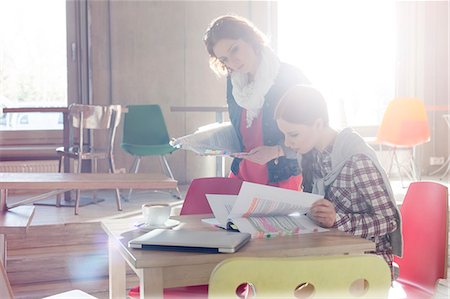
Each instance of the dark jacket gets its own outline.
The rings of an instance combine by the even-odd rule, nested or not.
[[[274,115],[275,109],[282,95],[291,87],[298,84],[310,84],[309,80],[305,77],[301,71],[292,65],[281,63],[279,73],[273,85],[265,96],[264,104],[262,109],[263,141],[264,145],[271,146],[284,144],[284,137],[282,132],[278,129]],[[274,160],[267,162],[269,182],[272,183],[283,181],[292,176],[298,175],[300,172],[297,160],[284,157],[280,157],[275,165]],[[241,150],[245,150],[242,143],[242,137],[240,132],[241,116],[243,108],[238,105],[235,100],[232,93],[233,88],[230,77],[228,77],[227,84],[227,100],[230,119],[241,142]],[[241,159],[235,158],[232,163],[231,170],[237,176]]]

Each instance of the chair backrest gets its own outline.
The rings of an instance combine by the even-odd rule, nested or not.
[[[108,106],[89,105],[77,104],[71,104],[69,107],[69,116],[71,123],[74,128],[95,129],[105,129],[109,128],[111,120],[111,115],[112,109]]]
[[[377,133],[377,142],[383,144],[399,147],[411,147],[430,141],[430,136],[427,113],[423,101],[413,98],[396,98],[390,102],[384,114],[382,122]]]
[[[110,127],[107,138],[108,140],[107,149],[106,149],[109,157],[110,157],[109,161],[110,165],[110,171],[114,173],[116,172],[116,168],[115,163],[114,154],[113,154],[117,129],[120,123],[122,118],[122,114],[127,113],[128,109],[126,107],[119,105],[110,105],[109,107],[111,111],[111,116]]]
[[[122,107],[121,105],[100,106],[94,105],[73,104],[69,106],[69,117],[70,123],[73,129],[71,134],[74,134],[73,139],[77,144],[85,144],[85,130],[104,130],[108,133],[104,134],[108,139],[108,151],[112,149],[116,131],[121,119]],[[107,148],[104,145],[103,148]]]
[[[241,180],[233,178],[217,177],[210,177],[206,178],[198,178],[193,180],[190,185],[185,198],[184,203],[180,212],[180,215],[205,214],[213,213],[206,198],[206,194],[225,194],[234,195],[238,194],[242,184]]]
[[[446,278],[448,251],[448,188],[438,183],[430,182],[415,182],[410,185],[402,205],[400,209],[402,218],[402,228],[404,244],[403,258],[394,257],[394,261],[399,265],[399,276],[398,280],[416,285],[423,288],[432,293],[437,279],[442,278]]]
[[[170,140],[168,132],[160,106],[156,104],[149,105],[132,105],[128,106],[128,113],[125,113],[123,130],[122,143],[138,145],[157,145],[168,144]]]
[[[247,284],[250,288],[250,298],[348,298],[386,298],[391,284],[391,275],[388,265],[381,257],[374,255],[348,255],[344,256],[326,256],[286,258],[237,257],[224,260],[212,272],[209,282],[209,298],[237,298],[236,293],[242,284]]]
[[[117,129],[121,121],[123,113],[127,113],[128,109],[120,105],[110,105],[109,108],[111,111],[111,115],[110,128],[108,136],[109,143],[108,146],[108,151],[109,151],[111,156],[112,156],[112,152],[114,148],[114,143],[117,131]]]

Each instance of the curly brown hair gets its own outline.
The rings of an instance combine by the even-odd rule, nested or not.
[[[228,75],[229,71],[225,64],[216,57],[213,49],[217,42],[223,39],[231,39],[235,40],[240,39],[252,45],[256,53],[260,53],[262,48],[267,45],[267,37],[252,23],[248,20],[242,17],[234,15],[224,15],[213,20],[207,29],[204,35],[203,40],[210,57],[209,63],[212,70],[219,75]]]

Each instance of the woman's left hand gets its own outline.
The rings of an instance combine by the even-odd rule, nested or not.
[[[243,153],[235,154],[234,157],[245,159],[255,163],[263,165],[272,160],[277,158],[282,155],[283,155],[283,152],[281,148],[277,145],[275,146],[261,146],[253,149],[247,153]]]
[[[325,199],[320,199],[315,202],[312,205],[309,212],[310,217],[314,220],[321,226],[327,228],[331,228],[335,224],[336,218],[336,213],[334,205],[329,200]]]

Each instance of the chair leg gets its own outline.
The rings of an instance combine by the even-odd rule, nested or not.
[[[393,165],[395,154],[395,148],[392,148],[391,151],[392,151],[390,163],[388,168],[387,175],[389,178],[391,175],[391,173]]]
[[[141,158],[140,156],[136,156],[133,162],[132,168],[131,166],[129,173],[138,173],[139,168],[140,166]],[[131,188],[130,187],[128,194],[127,201],[131,200],[131,197],[133,189]]]
[[[450,165],[450,157],[448,157],[444,163],[445,164],[442,164],[439,168],[432,172],[428,174],[431,176],[433,176],[435,175],[445,168],[446,168],[446,170],[443,174],[443,176],[446,176],[447,172],[448,173]]]
[[[65,194],[63,193],[58,193],[56,196],[56,202],[55,206],[57,207],[61,207],[61,196]],[[63,156],[61,154],[59,157],[58,168],[58,172],[61,173],[62,171],[63,160]]]
[[[116,200],[117,206],[118,211],[122,211],[121,198],[119,189],[115,189]]]
[[[81,193],[80,189],[77,189],[76,192],[76,198],[75,205],[74,214],[77,215],[79,214],[79,210],[80,198],[80,193]]]
[[[160,161],[162,161],[164,165],[166,170],[170,177],[171,178],[174,180],[174,177],[167,161],[166,157],[164,156],[160,156]],[[175,197],[179,199],[181,199],[181,194],[179,189],[177,185],[175,189],[177,194],[173,195]]]
[[[93,172],[96,173],[98,172],[98,160],[99,159],[95,158],[92,160],[93,164]],[[93,202],[96,203],[97,203],[97,190],[93,190],[92,199],[93,197]]]
[[[405,187],[403,183],[403,177],[401,171],[401,169],[397,154],[396,155],[396,151],[394,151],[394,156],[396,167],[397,165],[397,170],[398,170],[401,182],[401,185],[404,189]]]
[[[419,179],[416,168],[415,159],[414,149],[413,149],[409,160],[410,164],[410,167],[411,171],[412,172],[408,173],[411,180],[414,181],[418,181]]]
[[[449,172],[450,170],[450,158],[446,161],[448,161],[446,170],[445,171],[440,177],[439,179],[441,179],[441,180],[445,178]]]
[[[117,207],[118,211],[122,211],[121,200],[120,189],[116,188],[115,191]],[[109,166],[109,172],[112,173],[116,173],[115,169],[115,165],[114,160],[112,155],[111,154],[108,158]]]
[[[129,170],[129,173],[137,173],[139,169],[140,163],[141,156],[140,158],[140,156],[136,156],[133,161],[132,165]]]
[[[74,208],[74,214],[77,215],[79,214],[79,208],[81,193],[81,191],[82,190],[78,189],[76,191],[76,196]],[[82,171],[82,161],[80,154],[78,157],[77,173],[81,173]]]

